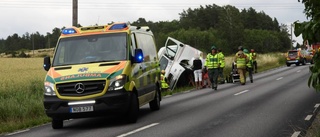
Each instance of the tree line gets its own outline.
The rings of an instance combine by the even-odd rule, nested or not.
[[[284,24],[279,24],[276,18],[272,18],[263,12],[258,12],[252,8],[238,10],[236,7],[230,5],[220,6],[213,4],[211,5],[200,6],[199,8],[183,10],[183,12],[179,13],[180,18],[176,20],[154,22],[141,18],[131,23],[131,25],[144,26],[149,26],[155,35],[157,48],[164,47],[167,37],[172,37],[184,43],[192,46],[205,52],[209,52],[212,45],[214,45],[222,50],[227,55],[234,54],[237,50],[238,46],[242,46],[249,49],[253,48],[256,51],[260,53],[279,52],[284,52],[292,48],[292,43],[287,26]],[[46,35],[42,35],[38,32],[30,34],[31,33],[26,33],[21,36],[14,34],[4,39],[0,40],[0,53],[6,52],[6,53],[19,50],[27,50],[49,48],[55,47],[61,32],[65,27],[61,28],[54,28],[50,34],[49,31]]]

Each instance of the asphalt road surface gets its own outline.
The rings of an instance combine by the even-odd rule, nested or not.
[[[243,85],[230,83],[219,85],[217,91],[208,88],[199,90],[192,90],[170,96],[163,97],[160,110],[154,112],[150,110],[148,105],[141,107],[138,122],[134,124],[126,124],[121,117],[107,118],[98,118],[76,119],[65,121],[63,129],[55,130],[51,128],[51,123],[44,125],[4,135],[10,137],[101,137],[185,137],[294,137],[302,135],[312,120],[315,113],[320,102],[320,95],[316,93],[314,89],[308,87],[307,82],[310,75],[309,70],[309,65],[301,66],[296,66],[292,65],[291,67],[283,67],[260,73],[254,74],[254,81],[252,84],[247,78],[247,84]]]

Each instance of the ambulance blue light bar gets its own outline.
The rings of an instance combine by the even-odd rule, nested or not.
[[[128,27],[126,23],[122,23],[124,24],[115,24],[110,27],[109,30],[116,30],[123,29]]]
[[[73,28],[66,28],[68,29],[64,29],[62,32],[62,34],[72,34],[77,33],[75,29]]]

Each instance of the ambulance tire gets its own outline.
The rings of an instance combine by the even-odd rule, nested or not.
[[[131,101],[129,109],[125,117],[126,118],[126,122],[129,123],[136,123],[138,118],[139,108],[138,99],[136,94],[132,92],[131,95]]]
[[[63,128],[63,120],[56,119],[52,119],[52,128],[55,129],[59,129]]]
[[[150,102],[149,101],[149,106],[152,111],[156,111],[160,109],[160,102],[161,98],[160,87],[158,86],[156,86],[156,91],[154,99]]]

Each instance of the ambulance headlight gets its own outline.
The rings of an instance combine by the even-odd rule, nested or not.
[[[44,95],[49,96],[56,96],[56,94],[54,90],[54,84],[49,82],[45,82],[44,85],[45,88]]]
[[[117,90],[119,90],[123,88],[127,80],[127,76],[123,74],[122,74],[120,75],[119,75],[114,78],[110,80],[110,82],[109,86],[108,91]]]

